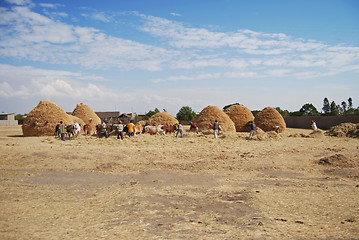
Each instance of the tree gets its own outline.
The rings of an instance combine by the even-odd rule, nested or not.
[[[340,114],[340,106],[338,105],[336,105],[335,101],[332,101],[330,105],[330,114],[336,116]]]
[[[344,115],[347,111],[347,104],[344,100],[341,104],[342,108],[341,106],[342,112]]]
[[[197,114],[190,108],[192,107],[187,106],[183,106],[176,115],[176,117],[178,120],[187,121],[192,121],[196,118]]]
[[[331,109],[328,98],[324,98],[323,103],[323,107],[322,109],[325,115],[329,115],[331,111]]]
[[[238,103],[232,103],[234,104],[230,104],[223,107],[223,111],[224,111],[228,108],[234,105],[242,105]]]
[[[283,116],[281,117],[286,117],[290,116],[290,112],[287,110],[283,110],[279,107],[274,108]]]
[[[303,105],[301,109],[299,111],[303,114],[301,115],[310,116],[316,116],[320,115],[320,114],[313,104],[312,104],[306,103],[308,104]]]
[[[348,102],[348,110],[352,109],[353,107],[352,99],[353,98],[349,97]]]
[[[145,114],[145,119],[147,120],[151,117],[157,113],[161,112],[157,109],[159,108],[155,108],[155,110],[154,111],[150,110],[149,112]]]

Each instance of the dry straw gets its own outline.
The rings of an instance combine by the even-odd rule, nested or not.
[[[286,128],[286,124],[283,118],[279,112],[273,108],[269,107],[267,107],[257,114],[254,121],[257,127],[261,128],[264,131],[273,131],[273,127],[278,126],[280,127],[280,132],[283,132]]]
[[[358,138],[359,136],[359,124],[351,123],[343,123],[336,126],[331,127],[327,132],[327,135],[331,136],[342,137],[351,137]]]
[[[236,131],[239,132],[246,132],[250,131],[250,129],[249,122],[254,120],[254,117],[252,113],[249,109],[244,106],[240,105],[232,105],[232,106],[226,109],[225,112],[228,115],[235,125]]]
[[[174,125],[178,123],[178,120],[169,113],[167,112],[160,112],[158,113],[157,113],[150,118],[148,122],[150,126],[151,125]]]
[[[236,131],[235,126],[233,122],[228,115],[216,106],[206,106],[200,113],[196,118],[194,121],[196,122],[198,127],[200,131],[205,131],[209,129],[209,124],[215,122],[216,119],[219,123],[223,132],[234,132]]]
[[[44,100],[39,102],[37,106],[29,112],[22,126],[23,134],[25,136],[49,136],[54,135],[55,129],[57,124],[62,121],[66,124],[73,124],[74,120],[62,109],[52,102],[47,100]]]
[[[94,131],[95,127],[97,124],[101,124],[101,120],[98,116],[90,107],[83,103],[79,103],[81,104],[77,104],[75,109],[73,110],[72,115],[77,117],[83,120],[85,124],[90,124],[90,119],[92,119],[92,121],[91,123],[93,131]]]

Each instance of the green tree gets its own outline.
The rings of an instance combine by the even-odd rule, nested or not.
[[[341,104],[342,108],[341,106],[342,112],[344,115],[347,111],[347,104],[344,100]]]
[[[283,110],[279,107],[274,108],[283,116],[281,117],[286,117],[290,116],[290,112],[287,110]]]
[[[300,113],[301,111],[302,115],[309,116],[316,116],[320,115],[320,114],[313,104],[312,104],[306,103],[308,104],[303,105],[299,111]]]
[[[331,108],[328,98],[324,98],[323,103],[323,107],[322,109],[325,115],[329,115],[331,112]]]
[[[228,108],[234,105],[242,105],[238,103],[232,103],[234,104],[230,104],[223,107],[223,111],[224,111]]]
[[[335,103],[335,101],[332,101],[330,105],[330,114],[335,116],[340,115],[340,106]]]
[[[196,118],[197,114],[190,108],[192,107],[187,106],[183,106],[176,115],[176,117],[178,120],[185,121],[192,121]]]
[[[145,114],[145,119],[147,120],[151,117],[157,113],[161,112],[157,109],[159,108],[155,108],[155,110],[154,111],[150,110],[149,112]]]
[[[22,125],[24,121],[26,118],[26,114],[24,115],[20,114],[16,114],[18,115],[15,115],[15,120],[18,120],[18,124]]]

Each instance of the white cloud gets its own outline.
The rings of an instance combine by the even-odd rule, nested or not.
[[[182,16],[182,15],[177,13],[171,12],[170,15],[175,16]]]

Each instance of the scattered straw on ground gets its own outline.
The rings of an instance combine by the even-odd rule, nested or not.
[[[227,132],[234,132],[236,131],[235,126],[233,122],[227,114],[217,107],[215,106],[206,106],[200,113],[196,118],[194,121],[196,122],[198,127],[200,131],[204,131],[209,129],[209,124],[215,122],[216,119],[219,123],[222,129],[222,131]]]
[[[252,113],[249,109],[244,106],[240,105],[233,105],[225,110],[225,112],[230,118],[234,123],[237,132],[248,132],[250,131],[250,127],[248,123],[251,121],[254,121],[254,117]]]
[[[280,132],[283,132],[286,128],[286,124],[283,118],[279,112],[273,108],[269,107],[266,107],[260,112],[256,115],[255,120],[254,120],[256,125],[264,131],[272,131],[274,126],[279,126],[280,128]]]
[[[159,112],[161,113],[157,113],[150,118],[149,120],[149,124],[152,125],[174,125],[178,123],[178,120],[169,113],[167,112]]]
[[[330,136],[343,137],[351,137],[358,138],[359,136],[359,124],[351,123],[343,123],[336,126],[331,127],[327,132],[326,134]]]

